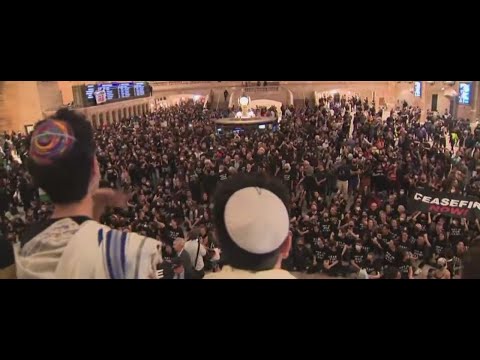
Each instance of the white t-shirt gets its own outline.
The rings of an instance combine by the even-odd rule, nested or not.
[[[203,258],[206,254],[206,250],[202,243],[201,245],[200,243],[200,249],[198,249],[198,239],[196,240],[191,240],[186,242],[184,248],[185,251],[189,254],[192,265],[193,266],[195,266],[196,271],[201,271],[204,267],[204,262]],[[197,254],[197,250],[199,252],[196,267],[195,264],[195,258]]]

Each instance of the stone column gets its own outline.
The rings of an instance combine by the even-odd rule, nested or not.
[[[44,117],[47,111],[55,110],[62,106],[62,98],[56,81],[52,82],[22,81],[5,81],[0,87],[0,130],[25,132],[25,125],[33,124]]]

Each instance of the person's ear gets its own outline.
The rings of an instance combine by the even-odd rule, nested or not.
[[[92,163],[91,177],[90,186],[90,192],[96,191],[99,187],[100,179],[101,178],[99,165],[96,157],[94,156]]]
[[[280,252],[283,259],[284,259],[288,258],[292,245],[292,234],[289,230],[287,237],[283,243],[280,248]]]

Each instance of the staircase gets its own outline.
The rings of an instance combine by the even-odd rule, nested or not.
[[[227,97],[227,101],[225,101],[225,98],[223,92],[217,92],[211,91],[209,100],[211,103],[211,110],[227,110],[229,107],[229,103],[228,101],[229,97]]]
[[[228,101],[224,101],[224,99],[223,99],[219,101],[218,100],[218,104],[216,104],[216,108],[218,108],[218,110],[227,110],[229,106],[227,105],[229,105]]]

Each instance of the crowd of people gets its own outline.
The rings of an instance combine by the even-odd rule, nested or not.
[[[407,200],[414,189],[429,189],[433,191],[476,196],[480,193],[480,131],[470,129],[470,121],[456,120],[446,111],[443,115],[428,113],[423,123],[420,109],[404,105],[385,116],[369,99],[321,97],[318,105],[301,108],[282,107],[282,119],[278,131],[261,131],[254,130],[217,133],[211,120],[228,115],[191,102],[165,108],[98,128],[95,133],[96,153],[102,176],[101,187],[121,189],[132,195],[127,209],[111,209],[101,217],[101,222],[115,229],[132,231],[161,241],[164,262],[158,273],[163,278],[201,278],[206,271],[217,272],[223,265],[221,247],[216,238],[212,220],[212,196],[218,184],[237,173],[262,173],[280,178],[290,193],[290,228],[294,245],[281,267],[290,271],[374,279],[383,277],[412,279],[418,277],[449,279],[459,276],[464,252],[476,241],[480,231],[480,222],[466,219],[449,218],[442,215],[408,211]],[[0,163],[0,235],[12,243],[21,236],[27,224],[47,219],[52,211],[49,201],[34,184],[25,166],[29,141],[24,134],[4,134]]]

